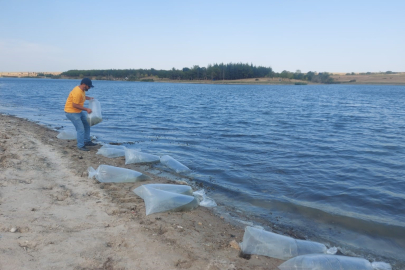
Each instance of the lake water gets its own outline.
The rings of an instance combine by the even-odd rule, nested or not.
[[[192,169],[194,180],[211,189],[209,195],[233,215],[240,214],[267,228],[271,223],[275,230],[293,230],[313,240],[340,247],[343,253],[389,261],[401,269],[405,259],[405,86],[350,85],[215,85],[94,81],[95,87],[87,94],[98,99],[102,105],[103,122],[91,129],[100,142],[119,142],[155,155],[168,154]],[[0,112],[26,118],[54,128],[72,126],[63,113],[66,98],[73,87],[79,84],[79,80],[21,79],[0,78]],[[164,170],[158,166],[151,171],[158,173]]]

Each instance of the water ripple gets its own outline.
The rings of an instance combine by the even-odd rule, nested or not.
[[[326,239],[353,247],[362,245],[349,237],[351,229],[364,238],[372,230],[375,243],[367,237],[370,245],[378,246],[384,238],[393,236],[395,244],[390,251],[383,245],[389,254],[405,249],[405,238],[398,233],[405,235],[405,182],[403,178],[405,166],[405,109],[405,86],[325,85],[309,85],[305,87],[281,86],[207,85],[95,81],[96,87],[87,94],[98,98],[102,105],[104,122],[92,128],[92,133],[104,142],[133,142],[145,151],[159,155],[169,154],[191,168],[196,175],[196,179],[216,189],[212,196],[220,203],[237,206],[241,209],[274,222],[278,222],[270,212],[277,211],[285,218],[285,224],[292,224],[296,227],[316,228],[322,233],[323,224],[339,224],[347,234],[336,235],[325,229]],[[62,80],[0,79],[0,110],[55,126],[68,125],[63,113],[63,107],[68,93],[80,81]]]

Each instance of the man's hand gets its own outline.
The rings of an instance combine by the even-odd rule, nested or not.
[[[75,103],[72,103],[72,106],[75,108],[79,109],[83,111],[87,111],[89,114],[93,111],[91,109],[87,108]]]

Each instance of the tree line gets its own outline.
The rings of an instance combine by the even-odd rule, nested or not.
[[[155,76],[162,79],[179,80],[232,80],[254,78],[265,78],[263,77],[286,79],[292,79],[323,83],[333,83],[333,80],[328,72],[320,73],[313,72],[303,73],[299,70],[295,72],[290,72],[285,70],[280,73],[274,72],[271,67],[255,66],[253,64],[235,63],[222,64],[211,64],[206,67],[202,67],[195,65],[190,68],[177,69],[173,68],[170,70],[142,69],[120,69],[98,70],[70,70],[62,73],[61,76],[71,78],[78,78],[89,77],[98,79],[117,80],[127,80],[134,81],[141,80],[146,77]]]

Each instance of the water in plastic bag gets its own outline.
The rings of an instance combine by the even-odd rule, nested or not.
[[[141,152],[135,149],[131,149],[127,148],[125,150],[125,164],[140,163],[150,163],[159,162],[160,160],[161,159],[157,156]]]
[[[76,140],[77,138],[77,134],[76,130],[63,130],[65,131],[61,131],[57,136],[58,139],[71,140]]]
[[[96,154],[99,154],[104,156],[108,158],[112,158],[125,156],[125,146],[117,145],[113,145],[105,144],[107,145],[103,145],[100,149],[99,148]]]
[[[217,205],[216,202],[212,199],[210,197],[206,196],[205,190],[204,189],[200,189],[200,190],[193,192],[193,195],[198,198],[199,204],[201,206],[209,208],[218,206]]]
[[[101,106],[99,101],[95,99],[91,99],[93,100],[89,100],[89,107],[92,111],[93,112],[87,115],[87,120],[90,126],[93,126],[101,122],[102,122]]]
[[[174,159],[170,156],[169,155],[165,155],[160,158],[160,162],[169,168],[173,170],[177,173],[187,173],[191,171],[189,168],[178,161]]]
[[[120,183],[131,182],[144,181],[149,179],[149,177],[139,172],[133,170],[106,165],[100,165],[96,171],[91,167],[88,168],[88,177],[91,178],[95,177],[99,182],[110,183]]]
[[[240,244],[242,252],[246,254],[252,254],[261,255],[286,260],[296,256],[307,254],[314,254],[318,253],[322,254],[327,252],[326,246],[320,243],[310,241],[300,240],[270,232],[260,229],[248,226],[246,226],[242,243]]]
[[[198,203],[195,197],[174,192],[167,191],[162,189],[157,189],[150,185],[143,185],[134,190],[134,193],[144,199],[146,211],[146,215],[160,212],[173,211],[188,211],[198,207]]]
[[[179,194],[187,195],[192,196],[193,194],[192,188],[189,186],[185,185],[165,184],[147,184],[139,187],[134,190],[134,193],[143,199],[144,199],[144,195],[145,187],[150,188],[171,192]]]
[[[381,270],[391,270],[391,265],[384,263],[380,262],[376,263],[370,263],[369,261],[362,258],[343,256],[337,255],[315,254],[309,254],[295,257],[285,262],[277,267],[281,270],[378,270],[377,266],[380,267],[382,266],[386,268],[381,268]]]

